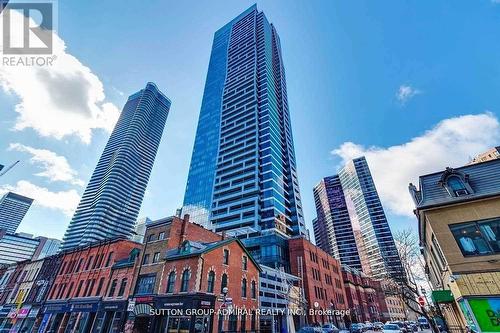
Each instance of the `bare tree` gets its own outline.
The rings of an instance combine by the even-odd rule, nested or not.
[[[402,270],[397,278],[392,280],[393,287],[388,289],[389,292],[398,293],[407,307],[416,313],[426,318],[429,322],[434,333],[440,331],[434,322],[430,317],[426,309],[418,304],[417,299],[420,294],[418,286],[424,284],[429,285],[425,271],[425,263],[420,251],[418,235],[410,228],[396,231],[394,234],[395,243],[401,260]]]

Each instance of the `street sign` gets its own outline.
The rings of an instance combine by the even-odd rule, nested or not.
[[[228,297],[226,297],[225,302],[227,304],[232,304],[233,302],[232,298]]]
[[[127,311],[129,312],[133,312],[135,308],[136,301],[134,299],[130,299],[128,302]]]
[[[218,297],[217,300],[219,302],[224,302],[224,297]]]
[[[424,305],[425,307],[425,300],[423,296],[419,296],[418,299],[418,301],[419,305],[423,307]]]

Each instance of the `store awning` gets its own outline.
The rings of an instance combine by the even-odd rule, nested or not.
[[[451,291],[449,290],[434,290],[436,291],[432,291],[431,297],[433,302],[436,303],[447,303],[454,302],[454,297]]]

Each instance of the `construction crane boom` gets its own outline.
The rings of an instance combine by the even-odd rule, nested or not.
[[[0,173],[0,177],[7,173],[10,170],[20,162],[18,159],[17,161],[12,164],[6,168],[2,171]]]

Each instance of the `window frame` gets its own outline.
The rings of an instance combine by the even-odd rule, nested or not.
[[[450,224],[448,226],[452,236],[464,258],[484,256],[499,255],[500,253],[500,244],[498,249],[495,249],[490,243],[489,238],[484,235],[484,230],[480,227],[495,222],[500,224],[500,216],[495,218],[485,219],[481,220]],[[482,240],[490,252],[486,253],[475,253],[471,254],[467,253],[463,247],[459,238],[460,234],[466,234],[461,231],[465,228],[469,228],[472,227],[476,230],[474,232],[479,234]],[[500,236],[497,241],[500,242]]]

